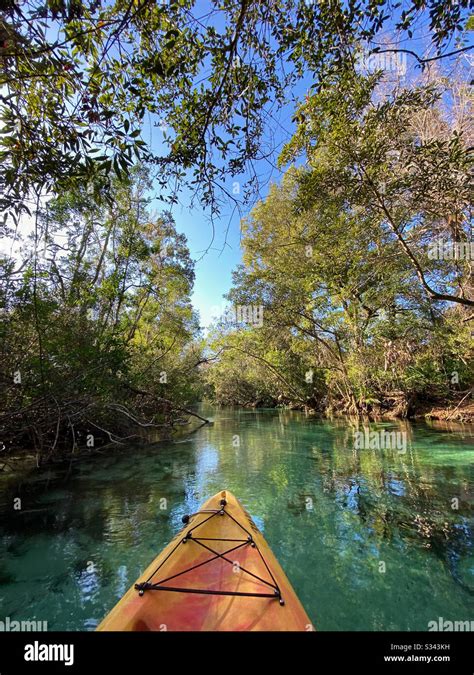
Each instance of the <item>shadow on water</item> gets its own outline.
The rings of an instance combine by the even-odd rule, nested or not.
[[[354,449],[355,422],[348,420],[321,421],[290,410],[204,410],[215,422],[187,438],[83,461],[70,468],[51,468],[23,476],[21,481],[0,481],[0,600],[3,615],[15,619],[47,620],[50,629],[92,630],[144,568],[181,527],[182,514],[195,510],[207,497],[225,487],[233,491],[253,515],[295,587],[316,627],[323,630],[427,630],[428,622],[441,616],[451,620],[470,620],[473,614],[474,570],[472,509],[474,490],[474,449],[472,428],[443,429],[422,424],[395,423],[371,424],[370,429],[404,430],[407,440],[407,449]],[[13,509],[14,499],[21,498],[21,510]]]

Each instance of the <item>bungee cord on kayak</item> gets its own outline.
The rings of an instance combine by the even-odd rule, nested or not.
[[[184,516],[183,521],[186,525],[194,516],[210,513],[208,517],[187,531],[185,535],[162,561],[145,582],[135,583],[135,589],[139,591],[139,595],[144,595],[145,591],[164,591],[211,595],[240,596],[251,597],[278,598],[281,606],[285,604],[279,587],[271,570],[251,533],[235,518],[226,509],[227,501],[223,497],[220,501],[220,509],[204,509],[193,514]],[[189,588],[169,586],[162,586],[166,583],[198,568],[220,559],[234,566],[235,562],[226,557],[231,553],[246,546],[250,546],[255,549],[271,578],[271,582],[254,573],[239,564],[239,571],[244,572],[270,588],[273,589],[273,593],[264,593],[223,590]],[[190,541],[194,542],[214,555],[212,557],[154,583],[151,580],[179,547]],[[236,523],[247,535],[246,539],[223,538],[217,537],[196,537],[192,533],[216,516],[226,516]],[[205,541],[230,542],[238,544],[221,553],[220,553],[204,543]]]
[[[210,498],[194,513],[183,517],[184,528],[157,556],[98,626],[97,631],[303,631],[313,630],[312,623],[277,559],[249,514],[235,496],[229,490],[223,490]]]

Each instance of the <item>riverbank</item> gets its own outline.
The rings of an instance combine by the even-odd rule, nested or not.
[[[133,443],[124,443],[110,442],[103,445],[99,448],[85,448],[77,447],[69,452],[64,451],[54,454],[42,459],[37,453],[32,452],[29,448],[17,449],[9,454],[5,449],[0,456],[0,475],[25,471],[25,472],[50,466],[60,466],[66,464],[72,464],[114,453],[129,453],[131,448],[138,450],[142,448],[180,440],[195,433],[204,426],[213,424],[212,420],[197,421],[204,418],[196,416],[191,420],[174,427],[170,427],[165,430],[150,432],[146,434],[142,432],[141,438],[135,437]]]
[[[442,405],[428,404],[421,404],[412,411],[410,415],[398,414],[396,409],[383,411],[379,409],[365,412],[360,418],[373,422],[404,420],[429,423],[433,421],[454,425],[453,430],[462,430],[463,425],[474,425],[474,403],[471,398],[465,397],[457,402]],[[42,466],[78,462],[96,456],[102,456],[111,452],[119,452],[125,449],[129,450],[131,445],[108,443],[98,448],[77,448],[72,452],[64,452],[48,457],[47,461],[40,461],[37,454],[26,448],[22,451],[17,448],[10,456],[6,448],[0,456],[0,473],[7,473],[25,468],[29,470]],[[258,401],[231,407],[252,410],[257,410],[262,408],[303,412],[323,421],[329,421],[335,418],[342,420],[354,417],[341,410],[334,409],[325,411],[295,403],[267,402]],[[134,447],[138,448],[148,445],[175,441],[195,433],[204,426],[213,424],[212,419],[199,423],[201,416],[196,416],[193,421],[170,428],[165,432],[143,433],[140,440],[135,439]],[[219,405],[216,410],[223,409]],[[448,431],[448,427],[441,427]]]
[[[360,412],[360,416],[375,422],[382,420],[434,420],[474,424],[474,409],[473,392],[469,396],[465,395],[461,398],[450,402],[438,403],[431,403],[420,401],[415,403],[399,402],[395,405],[390,406],[375,405],[373,404]],[[250,409],[271,408],[299,411],[314,415],[322,419],[331,419],[335,417],[353,417],[353,414],[349,414],[346,410],[335,405],[325,407],[323,401],[319,404],[307,405],[300,402],[283,402],[276,400],[259,400],[242,403],[236,403],[235,407]]]
[[[455,405],[438,407],[434,406],[426,409],[424,413],[420,413],[417,417],[427,420],[455,421],[465,423],[474,423],[474,403],[471,398],[468,402],[461,402]]]

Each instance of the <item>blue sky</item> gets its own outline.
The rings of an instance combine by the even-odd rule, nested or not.
[[[195,262],[196,277],[193,295],[193,305],[199,313],[202,327],[207,327],[220,311],[224,304],[223,296],[231,287],[233,270],[241,260],[240,237],[240,217],[248,214],[251,208],[251,204],[242,207],[242,212],[231,214],[233,205],[223,209],[221,217],[214,222],[214,236],[209,216],[196,201],[194,208],[190,206],[192,195],[186,188],[179,194],[180,202],[171,209],[176,223],[177,230],[186,235],[191,256]],[[269,137],[265,141],[265,148],[270,143],[270,135],[275,149],[271,164],[266,161],[254,162],[255,170],[259,173],[261,186],[260,197],[266,196],[270,182],[279,182],[282,174],[274,167],[282,145],[291,137],[296,126],[290,121],[294,113],[294,106],[290,104],[279,111],[270,108],[267,117]],[[163,145],[163,130],[159,125],[159,120],[149,117],[145,125],[143,139],[151,142],[152,150],[159,155],[167,151]],[[413,39],[403,43],[403,47],[412,48],[421,55],[429,45],[429,33],[425,25],[415,34]],[[151,206],[157,212],[169,207],[156,197],[162,191],[156,186],[151,194],[152,200]],[[311,81],[309,76],[307,81],[301,82],[292,94],[301,100],[306,93]],[[378,43],[383,44],[386,39],[394,40],[389,28],[377,36]],[[414,60],[408,56],[406,64],[409,72],[413,73]],[[226,189],[232,192],[233,181],[238,179],[229,178]],[[240,178],[242,186],[246,180],[245,175]],[[203,7],[207,4],[203,1]]]
[[[223,217],[215,221],[215,233],[214,240],[211,244],[213,234],[211,224],[203,211],[196,208],[192,210],[185,206],[172,209],[178,231],[184,233],[188,240],[191,256],[195,262],[195,270],[196,276],[193,295],[193,306],[199,311],[202,327],[208,326],[223,300],[222,296],[231,288],[231,272],[241,260],[240,241],[240,225],[238,216],[234,216],[229,224],[229,217]]]
[[[185,187],[179,195],[180,204],[171,208],[178,231],[186,235],[191,256],[195,263],[195,282],[192,300],[194,308],[199,312],[201,326],[205,328],[221,314],[226,303],[222,296],[231,289],[232,279],[232,272],[241,260],[240,237],[240,220],[250,212],[252,204],[242,205],[241,212],[232,214],[235,205],[229,203],[228,209],[224,208],[220,217],[214,221],[214,232],[209,216],[196,201],[195,208],[190,208],[192,194]],[[259,174],[260,190],[258,197],[263,199],[268,192],[269,184],[280,181],[282,174],[275,166],[278,155],[283,145],[291,136],[296,127],[291,121],[295,109],[293,103],[277,111],[271,101],[266,112],[268,137],[263,138],[261,147],[269,148],[270,144],[275,150],[270,163],[266,160],[252,162],[254,169]],[[166,121],[150,117],[145,125],[143,136],[157,155],[167,154],[167,149],[163,142],[163,130],[159,125]],[[232,194],[235,181],[239,181],[242,188],[249,176],[244,175],[236,178],[229,177],[224,187]],[[301,82],[292,95],[301,97],[305,95],[311,82],[309,77],[307,82]],[[210,7],[206,0],[198,0],[196,6],[205,17]],[[153,199],[151,206],[158,211],[168,208],[158,199]],[[212,21],[217,30],[224,29],[218,13]],[[157,188],[155,194],[159,194],[161,190]]]
[[[244,206],[241,214],[235,213],[231,219],[231,204],[214,223],[214,237],[209,217],[197,203],[193,209],[190,208],[191,194],[185,188],[180,196],[180,204],[172,208],[178,231],[186,235],[191,255],[195,262],[196,277],[193,295],[193,306],[199,311],[201,327],[207,327],[216,316],[221,313],[217,310],[224,305],[223,295],[230,290],[232,280],[232,271],[241,260],[240,237],[240,217],[249,213],[251,205]],[[255,162],[254,165],[261,178],[260,198],[265,197],[271,182],[279,182],[283,174],[274,167],[281,147],[291,136],[296,126],[290,121],[294,113],[294,105],[289,104],[280,111],[271,110],[268,120],[268,129],[272,135],[275,148],[271,164],[266,161]],[[427,17],[420,22],[412,40],[404,40],[403,47],[414,49],[419,55],[428,52],[432,55],[435,49],[430,44],[430,35],[427,25]],[[159,127],[152,125],[150,120],[149,127],[143,136],[152,142],[153,149],[159,153],[164,149],[162,144],[163,132]],[[394,43],[395,38],[391,27],[387,26],[377,37],[374,43],[386,47],[388,42]],[[402,59],[407,71],[406,76],[410,78],[420,72],[411,56],[404,55],[393,57]],[[305,96],[311,83],[311,77],[304,82],[300,82],[296,90],[291,93],[300,100]],[[163,209],[163,203],[157,199],[152,202],[152,206],[158,211]],[[232,181],[230,177],[226,189],[232,192]],[[391,62],[387,60],[387,69],[391,70]],[[246,177],[242,175],[241,182],[245,183]]]
[[[178,231],[186,235],[191,256],[195,263],[195,272],[196,276],[193,295],[193,305],[200,315],[200,325],[205,328],[220,314],[225,304],[223,296],[230,289],[232,281],[232,271],[241,260],[240,238],[240,218],[249,214],[252,204],[242,206],[240,215],[236,210],[233,214],[234,204],[224,207],[220,216],[214,220],[214,236],[209,214],[196,202],[193,209],[190,205],[192,194],[188,189],[183,189],[179,196],[180,204],[171,207]],[[293,106],[287,106],[280,111],[272,113],[269,124],[276,150],[272,166],[265,160],[253,162],[261,178],[260,198],[265,197],[271,182],[278,182],[283,174],[275,166],[279,150],[290,137],[296,126],[291,121],[294,111]],[[163,134],[159,127],[151,126],[153,149],[158,153],[163,150],[162,140]],[[247,177],[243,176],[229,179],[225,186],[228,191],[233,193],[235,183],[239,182],[241,191]],[[152,194],[151,208],[158,211],[170,207],[165,205]],[[300,87],[302,95],[307,91],[303,83]],[[148,138],[148,131],[144,132],[144,138]],[[156,194],[162,192],[157,186]]]

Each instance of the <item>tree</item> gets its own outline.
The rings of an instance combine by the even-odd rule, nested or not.
[[[404,0],[392,6],[380,0],[311,2],[304,0],[259,1],[209,0],[201,17],[198,3],[183,1],[157,2],[149,0],[25,0],[7,0],[0,19],[0,157],[4,170],[0,179],[1,210],[15,217],[28,210],[31,194],[61,192],[71,177],[98,184],[105,195],[110,173],[125,174],[136,158],[153,160],[164,197],[169,197],[169,186],[188,178],[204,203],[218,209],[218,194],[230,196],[224,185],[226,176],[243,174],[249,163],[261,156],[261,139],[274,106],[283,104],[297,79],[313,74],[316,86],[325,82],[330,74],[353,65],[353,47],[362,40],[370,51],[381,50],[374,38],[392,21],[402,38],[411,36],[419,22],[428,17],[437,59],[451,53],[450,38],[460,39],[468,17],[468,0],[449,3],[438,0]],[[144,123],[146,119],[165,130],[162,147],[158,152],[148,144]],[[247,189],[252,190],[257,180],[255,174]]]
[[[281,162],[285,162],[303,152],[312,169],[304,180],[319,182],[332,191],[344,190],[345,199],[352,209],[371,214],[380,227],[390,232],[411,265],[427,297],[436,302],[454,302],[469,307],[474,306],[469,262],[456,260],[449,271],[441,276],[436,265],[425,263],[428,244],[438,237],[449,237],[461,243],[470,241],[470,155],[469,140],[461,130],[447,128],[440,118],[445,133],[422,138],[414,122],[421,115],[431,113],[448,86],[420,86],[396,90],[380,101],[373,101],[373,94],[379,77],[354,74],[349,78],[331,82],[319,93],[309,98],[297,114],[299,121],[298,130],[282,153]]]
[[[149,213],[147,191],[150,185],[146,170],[137,167],[128,179],[113,183],[113,206],[104,205],[99,210],[94,199],[80,184],[49,203],[38,216],[37,226],[23,249],[23,263],[3,260],[4,279],[2,304],[0,369],[4,404],[0,420],[3,436],[9,438],[9,449],[34,446],[40,462],[72,448],[72,452],[111,442],[138,439],[149,430],[166,433],[189,412],[185,406],[199,396],[198,374],[195,365],[200,357],[200,344],[193,342],[200,328],[190,302],[194,273],[184,236],[177,233],[169,212],[155,218]]]
[[[472,351],[469,328],[471,299],[471,257],[445,260],[429,255],[430,247],[442,235],[468,242],[469,222],[467,138],[461,128],[451,129],[443,115],[442,93],[430,84],[401,89],[384,96],[376,89],[379,74],[367,77],[354,73],[351,79],[338,80],[321,89],[298,111],[299,129],[283,152],[282,162],[304,151],[308,165],[289,168],[280,186],[273,185],[266,199],[261,201],[243,223],[243,264],[237,269],[229,299],[238,306],[263,305],[263,326],[245,329],[237,336],[222,333],[218,343],[222,351],[215,369],[216,394],[226,390],[227,370],[231,370],[226,348],[235,349],[236,340],[247,365],[238,366],[245,373],[256,359],[272,379],[275,365],[280,366],[274,399],[299,401],[302,406],[341,410],[351,413],[390,411],[403,417],[419,410],[422,403],[467,395],[472,379]]]

